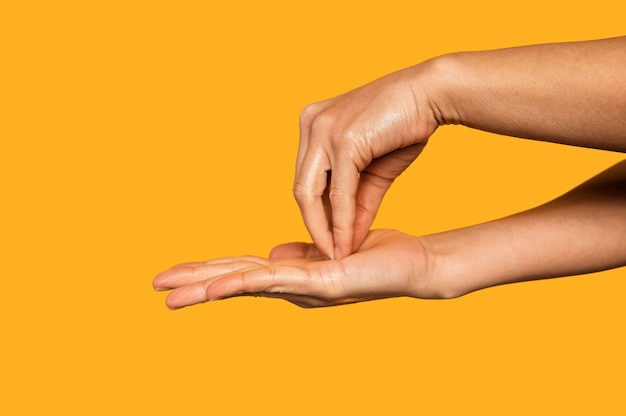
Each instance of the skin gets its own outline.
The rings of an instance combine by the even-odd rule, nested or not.
[[[487,223],[422,237],[413,237],[394,230],[377,230],[369,232],[356,254],[340,259],[328,260],[314,244],[290,243],[273,248],[269,258],[245,256],[178,265],[158,275],[153,282],[155,290],[172,290],[165,301],[168,307],[176,309],[195,304],[244,295],[281,298],[303,307],[329,306],[388,297],[407,296],[419,298],[454,298],[483,288],[509,283],[593,272],[626,265],[626,161],[618,164],[557,199],[534,209]]]
[[[440,125],[459,124],[500,134],[608,150],[626,152],[626,37],[593,41],[538,45],[491,51],[457,53],[440,57],[389,75],[343,95],[308,106],[301,114],[300,141],[294,185],[294,193],[306,225],[316,246],[328,258],[341,258],[358,249],[373,221],[383,196],[395,178],[417,157],[429,138]]]
[[[594,41],[530,46],[492,51],[458,53],[442,56],[389,75],[343,95],[307,106],[302,113],[294,193],[314,244],[290,243],[276,247],[268,258],[246,256],[179,265],[158,275],[153,283],[156,290],[171,290],[166,305],[174,309],[209,301],[244,295],[279,297],[304,307],[327,306],[388,297],[451,298],[494,285],[592,272],[626,265],[626,162],[620,163],[556,200],[520,214],[471,227],[416,238],[393,230],[369,230],[388,187],[418,156],[437,127],[453,123],[511,136],[624,152],[626,146],[626,37]]]

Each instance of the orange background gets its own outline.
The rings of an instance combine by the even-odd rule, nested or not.
[[[0,401],[6,414],[169,414],[313,414],[624,414],[625,340],[623,336],[625,270],[494,288],[449,301],[394,299],[320,310],[303,310],[278,300],[240,298],[171,312],[164,305],[164,294],[151,291],[152,276],[176,263],[239,254],[265,255],[276,243],[308,239],[291,192],[300,111],[307,103],[334,96],[384,74],[447,52],[622,35],[625,16],[619,2],[600,0],[583,4],[530,0],[521,5],[489,1],[407,2],[320,1],[312,2],[119,2],[4,2],[0,7],[0,124],[2,325]],[[419,235],[497,218],[545,202],[620,159],[622,155],[500,137],[459,127],[442,127],[435,135],[421,158],[393,185],[375,225]]]

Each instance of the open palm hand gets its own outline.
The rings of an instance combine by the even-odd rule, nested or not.
[[[156,290],[171,290],[166,302],[169,308],[175,309],[199,303],[243,295],[262,296],[284,299],[302,307],[312,307],[329,306],[375,299],[400,296],[430,297],[426,250],[419,239],[394,230],[376,230],[369,233],[358,251],[352,255],[339,260],[327,260],[312,243],[288,243],[275,247],[268,258],[245,256],[219,259],[202,262],[181,264],[161,273],[155,277],[153,284]]]

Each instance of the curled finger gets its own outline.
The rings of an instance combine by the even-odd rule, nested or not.
[[[350,158],[345,157],[338,158],[333,161],[329,196],[331,208],[333,242],[334,240],[333,258],[337,260],[353,253],[354,224],[356,208],[356,200],[359,178],[359,174],[358,169]]]

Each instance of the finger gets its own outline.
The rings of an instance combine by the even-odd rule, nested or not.
[[[382,157],[373,160],[367,168],[360,173],[359,184],[356,199],[356,207],[354,227],[354,236],[353,249],[356,251],[360,246],[367,234],[374,220],[379,209],[384,196],[395,179],[419,156],[426,143],[420,143],[408,147],[396,150]]]
[[[310,104],[303,109],[300,115],[299,124],[299,142],[298,151],[296,159],[296,177],[298,176],[303,161],[306,153],[307,153],[312,130],[313,122],[320,114],[332,104],[333,99]]]
[[[201,265],[207,263],[205,262],[184,262],[186,263],[182,263],[172,266],[169,270],[183,267],[189,267]]]
[[[393,181],[378,176],[364,170],[360,175],[359,186],[356,198],[353,247],[355,251],[359,248],[367,235],[372,224],[376,216],[383,198]]]
[[[252,266],[229,274],[225,274],[187,284],[174,288],[169,294],[166,299],[166,305],[171,309],[177,309],[195,304],[207,302],[214,299],[207,296],[207,287],[213,282],[224,276],[235,274],[239,275],[247,270],[262,269],[265,267],[257,266]]]
[[[256,258],[252,261],[243,258],[241,259],[235,259],[227,262],[209,263],[189,263],[186,265],[180,265],[166,271],[160,273],[153,279],[153,287],[157,290],[169,290],[196,282],[214,278],[224,274],[250,267],[267,265],[267,260]]]
[[[308,231],[312,238],[315,245],[329,258],[333,258],[333,238],[330,229],[329,221],[324,203],[324,195],[327,185],[328,176],[327,172],[330,168],[327,156],[321,149],[316,150],[310,148],[303,161],[301,170],[294,184],[294,195],[300,208],[303,220]]]
[[[246,293],[268,293],[302,295],[331,300],[331,299],[343,297],[344,290],[341,280],[343,271],[338,266],[338,262],[324,261],[303,266],[283,265],[271,265],[266,267],[247,269],[222,276],[210,282],[206,287],[206,298],[211,299],[218,299]]]
[[[317,112],[315,109],[313,103],[304,108],[300,114],[299,127],[299,142],[297,155],[296,160],[296,170],[295,174],[297,178],[298,177],[303,160],[308,148],[308,146],[312,121]]]
[[[249,261],[256,262],[260,261],[261,262],[266,259],[256,256],[237,256],[235,257],[226,257],[208,260],[209,261],[195,262],[188,262],[175,265],[170,268],[172,269],[191,266],[200,266],[206,264],[211,264],[228,263],[238,261]]]
[[[267,264],[267,259],[257,256],[244,255],[244,256],[227,257],[214,259],[206,261],[201,264],[217,264],[237,262],[246,261],[254,263],[263,264]]]
[[[316,258],[320,258],[324,256],[318,248],[313,244],[296,242],[298,243],[288,243],[279,245],[273,248],[269,255],[270,259],[300,258],[312,259]]]
[[[359,175],[358,168],[350,158],[343,155],[333,161],[329,196],[331,207],[331,211],[333,238],[335,245],[333,253],[333,258],[337,260],[353,253],[353,245],[354,227],[356,204],[356,198],[359,180]]]
[[[312,276],[302,264],[302,259],[290,259],[287,264],[263,266],[253,266],[205,280],[174,288],[166,299],[166,305],[171,309],[177,309],[195,304],[237,296],[249,295],[256,296],[261,293],[266,294],[288,294],[309,296],[324,299],[331,298],[337,294],[341,294],[341,287],[330,283],[334,279],[333,272],[329,269],[326,276],[322,276],[318,273]]]

